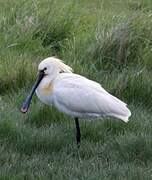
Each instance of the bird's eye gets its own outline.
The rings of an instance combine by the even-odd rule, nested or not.
[[[43,71],[47,70],[46,66],[43,70]]]

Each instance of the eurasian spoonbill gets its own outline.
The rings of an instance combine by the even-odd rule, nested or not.
[[[109,93],[101,87],[101,85],[78,74],[72,73],[72,68],[65,64],[61,60],[54,57],[48,57],[41,62],[38,67],[39,73],[36,81],[32,88],[31,92],[23,104],[21,111],[26,114],[30,105],[31,100],[35,90],[38,97],[42,102],[48,105],[54,105],[58,110],[67,114],[71,116],[75,119],[76,129],[76,137],[77,143],[79,146],[81,136],[79,123],[78,118],[95,118],[109,116],[121,119],[126,123],[131,115],[131,113],[126,104],[120,100]]]

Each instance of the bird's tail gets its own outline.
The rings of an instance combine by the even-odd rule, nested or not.
[[[130,115],[131,117],[131,111],[127,108],[127,104],[126,104],[122,101],[115,97],[111,95],[113,97],[110,97],[114,100],[112,101],[113,107],[114,107],[109,115],[117,118],[122,120],[127,123],[129,120]]]
[[[127,107],[128,111],[128,114],[124,115],[114,114],[112,115],[117,118],[122,120],[127,123],[129,120],[130,115],[131,117],[131,113],[129,109]]]

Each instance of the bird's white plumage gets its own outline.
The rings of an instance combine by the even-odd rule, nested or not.
[[[66,72],[66,65],[64,67],[65,69],[60,74],[59,68],[61,61],[55,58],[47,58],[47,60],[42,61],[39,66],[39,67],[43,68],[49,66],[51,67],[52,72],[47,69],[47,75],[42,81],[37,89],[37,94],[41,101],[47,104],[52,104],[56,106],[59,110],[65,113],[74,117],[97,117],[112,116],[120,119],[126,122],[131,115],[131,111],[127,108],[125,103],[110,94],[105,90],[101,86],[101,85],[82,76],[70,72],[70,73]],[[49,94],[49,92],[44,94],[43,90],[43,86],[48,86],[51,82],[52,87]],[[69,65],[67,67],[69,70]],[[51,66],[52,63],[53,69]]]
[[[53,97],[54,103],[57,107],[60,110],[65,112],[70,115],[83,117],[88,116],[94,117],[107,116],[113,116],[127,121],[128,114],[130,114],[130,113],[125,103],[124,103],[104,90],[99,84],[81,76],[74,74],[61,74],[55,81],[54,92]]]

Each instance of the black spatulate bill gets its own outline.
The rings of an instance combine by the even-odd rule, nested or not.
[[[43,78],[44,76],[44,70],[41,71],[40,70],[37,78],[31,90],[29,95],[28,95],[21,108],[21,112],[24,113],[26,113],[28,111],[31,101],[36,89]]]

